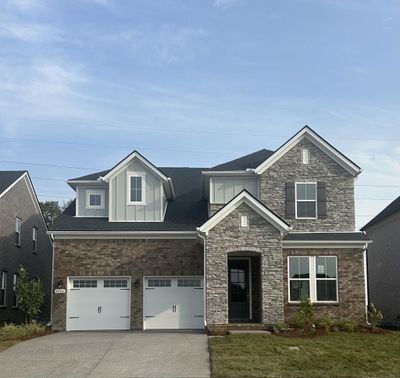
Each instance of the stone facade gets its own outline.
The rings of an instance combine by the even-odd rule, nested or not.
[[[316,316],[329,315],[333,318],[340,319],[354,319],[365,323],[366,306],[364,268],[364,258],[363,251],[359,249],[283,249],[283,274],[284,290],[285,312],[285,321],[290,321],[299,305],[288,303],[288,256],[320,256],[329,255],[337,256],[338,273],[338,304],[315,304],[314,308]]]
[[[317,231],[322,232],[345,231],[355,231],[354,177],[307,139],[303,139],[262,174],[260,178],[260,201],[293,227],[293,231]],[[316,182],[321,181],[326,184],[327,206],[327,217],[323,219],[287,219],[286,214],[286,202],[285,183],[290,182],[304,182],[307,181]],[[309,165],[302,164],[302,149],[309,149]]]
[[[61,279],[65,289],[68,276],[131,276],[132,284],[138,278],[140,282],[140,287],[136,288],[132,285],[131,290],[132,295],[131,302],[131,329],[143,329],[143,276],[203,275],[203,246],[196,240],[131,240],[56,240],[54,246],[54,284],[56,288],[58,283]],[[66,294],[53,294],[53,330],[65,330],[66,322]]]
[[[250,256],[256,253],[261,256],[261,270],[260,274],[261,284],[261,322],[268,324],[273,324],[284,319],[283,296],[283,283],[281,233],[276,228],[245,204],[243,204],[233,211],[211,230],[207,236],[206,251],[206,259],[207,269],[206,273],[207,283],[207,325],[229,323],[228,314],[228,256],[231,254],[243,256]],[[243,213],[248,213],[249,228],[241,229],[239,216]]]

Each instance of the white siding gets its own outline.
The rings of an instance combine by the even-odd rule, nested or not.
[[[210,180],[210,188],[211,192],[210,197],[210,202],[218,204],[224,204],[230,201],[234,197],[239,194],[243,190],[247,190],[251,194],[257,198],[259,198],[259,190],[258,179],[254,177],[212,177]]]

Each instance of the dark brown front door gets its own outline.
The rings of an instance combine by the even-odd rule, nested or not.
[[[228,289],[229,293],[229,321],[233,322],[236,321],[248,321],[250,318],[250,313],[249,309],[250,301],[249,274],[250,272],[248,259],[235,259],[233,258],[228,260],[228,279],[229,285]]]

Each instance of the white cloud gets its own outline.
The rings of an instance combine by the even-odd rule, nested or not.
[[[226,9],[238,4],[241,0],[213,0],[213,4],[214,6],[222,9]]]
[[[0,36],[14,38],[26,42],[42,42],[59,39],[60,35],[59,31],[47,24],[33,23],[15,22],[11,22],[3,21],[0,27]]]
[[[29,11],[33,9],[41,8],[45,5],[43,0],[8,0],[8,4],[20,10],[25,11]]]

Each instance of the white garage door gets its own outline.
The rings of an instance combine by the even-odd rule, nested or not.
[[[146,277],[144,288],[144,329],[200,329],[204,328],[203,308],[203,277]]]
[[[68,281],[67,306],[67,331],[76,330],[125,330],[130,329],[130,298],[131,294],[130,285],[130,279],[126,277],[70,277]]]

